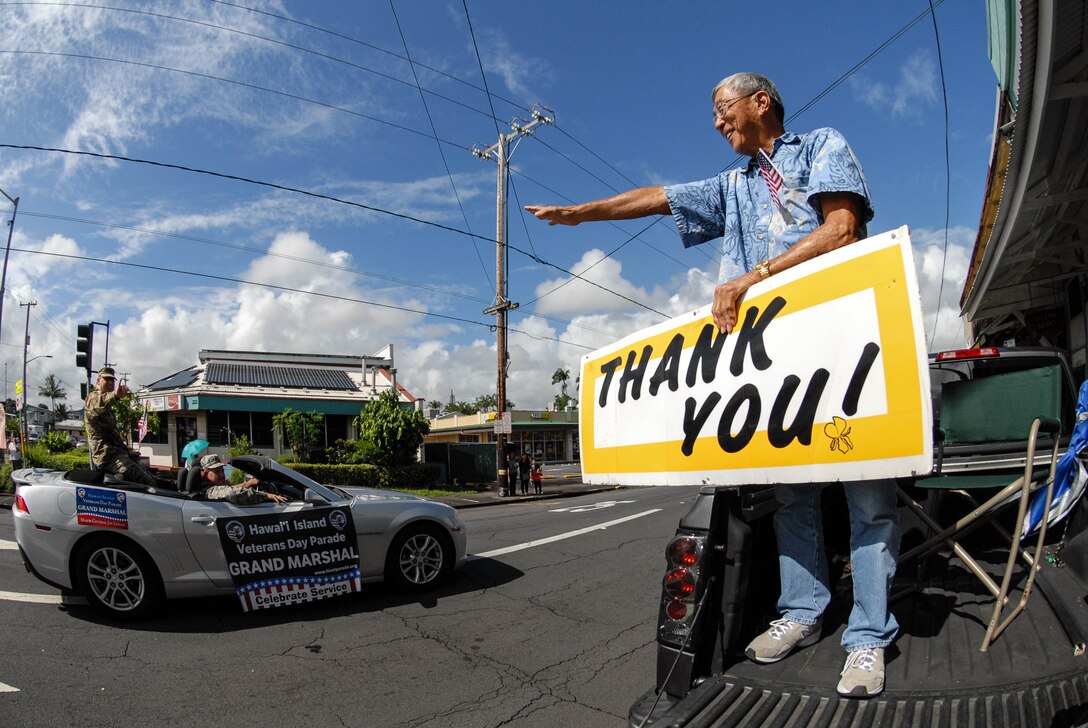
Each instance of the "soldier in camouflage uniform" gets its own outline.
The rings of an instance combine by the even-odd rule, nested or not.
[[[95,386],[85,401],[85,428],[92,461],[96,469],[117,475],[126,481],[148,485],[156,485],[155,477],[131,459],[130,451],[120,434],[112,406],[118,399],[129,393],[124,384],[117,385],[114,370],[109,366],[99,370]]]

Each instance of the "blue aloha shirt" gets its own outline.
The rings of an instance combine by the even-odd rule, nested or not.
[[[685,247],[690,247],[723,237],[719,284],[731,280],[754,268],[758,261],[774,258],[790,248],[823,222],[816,195],[827,192],[852,192],[864,198],[865,208],[859,237],[867,237],[865,225],[874,216],[870,191],[860,164],[841,133],[831,128],[823,128],[801,135],[787,132],[775,140],[771,160],[784,179],[779,195],[780,206],[776,206],[755,159],[751,159],[746,168],[731,169],[704,181],[666,186],[665,192],[675,221]]]

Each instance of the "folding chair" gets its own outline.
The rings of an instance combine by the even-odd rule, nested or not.
[[[915,480],[913,486],[933,492],[930,501],[940,502],[939,495],[950,491],[966,497],[973,507],[969,513],[950,524],[940,524],[938,515],[932,515],[900,488],[898,499],[934,532],[925,542],[901,555],[900,563],[926,555],[947,545],[995,598],[995,607],[979,650],[986,651],[991,643],[1026,606],[1038,567],[1036,563],[1046,536],[1046,523],[1040,527],[1033,555],[1020,545],[1020,534],[1033,490],[1045,488],[1045,513],[1050,508],[1060,432],[1061,370],[1055,366],[946,383],[942,388],[936,468],[933,475]],[[1016,521],[1011,533],[999,527],[998,532],[1009,541],[1009,551],[1000,586],[957,539],[986,522],[996,526],[994,519],[1004,505],[1018,504]],[[1024,442],[1025,463],[1021,472],[972,472],[970,466],[959,473],[942,471],[945,446],[1003,444]],[[1014,566],[1018,558],[1024,560],[1030,569],[1019,602],[1002,620],[1002,611],[1006,605]],[[1035,469],[1035,451],[1040,430],[1049,434],[1054,443],[1048,469]],[[995,488],[1001,490],[979,504],[969,491]]]

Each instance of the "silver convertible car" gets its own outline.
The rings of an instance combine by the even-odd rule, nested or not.
[[[118,619],[136,619],[147,615],[160,599],[236,593],[246,609],[319,598],[357,589],[359,584],[384,579],[410,591],[437,587],[466,556],[466,527],[458,512],[449,506],[412,495],[373,489],[322,485],[264,456],[233,457],[230,465],[260,480],[256,487],[285,496],[288,501],[243,505],[205,499],[194,471],[178,479],[179,489],[150,487],[123,482],[104,482],[102,473],[75,470],[67,472],[25,469],[12,474],[17,486],[13,512],[17,544],[27,569],[48,584],[80,592],[98,609]]]

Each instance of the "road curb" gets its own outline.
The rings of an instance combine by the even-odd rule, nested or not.
[[[498,496],[490,492],[486,493],[488,499],[480,502],[460,503],[448,502],[457,497],[447,496],[430,499],[444,503],[458,510],[465,509],[554,499],[572,497],[580,495],[593,494],[625,489],[625,486],[602,486],[575,490],[562,491],[533,495]]]

